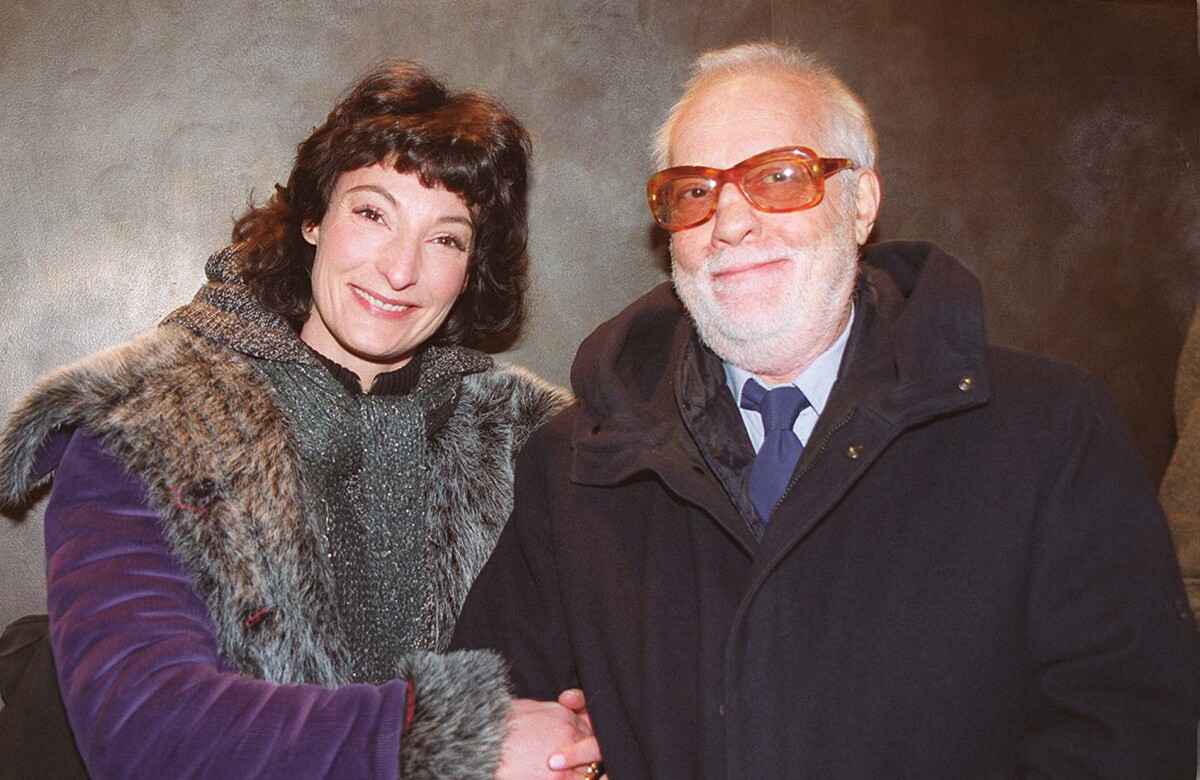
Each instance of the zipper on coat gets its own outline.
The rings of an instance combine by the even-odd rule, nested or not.
[[[816,455],[811,458],[808,463],[794,474],[772,509],[772,514],[787,496],[798,481],[812,468],[815,463],[823,454],[834,435],[851,421],[855,413],[855,409],[851,409],[844,418],[830,430],[819,444]]]

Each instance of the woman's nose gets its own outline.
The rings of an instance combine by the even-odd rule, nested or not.
[[[420,243],[409,239],[399,237],[388,243],[382,256],[377,263],[378,268],[393,290],[402,290],[416,283],[418,277],[420,261]]]

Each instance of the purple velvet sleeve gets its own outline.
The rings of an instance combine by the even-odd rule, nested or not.
[[[93,778],[326,778],[398,778],[399,746],[406,710],[406,683],[397,679],[381,686],[349,685],[333,691],[314,685],[277,685],[239,675],[224,665],[206,606],[161,533],[158,517],[148,506],[144,484],[124,472],[121,462],[86,433],[76,432],[63,452],[45,517],[50,635],[68,715],[87,768]]]

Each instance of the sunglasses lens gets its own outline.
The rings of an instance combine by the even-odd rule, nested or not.
[[[668,178],[659,184],[655,191],[655,217],[667,230],[681,229],[707,220],[716,200],[714,184],[711,180],[701,177],[686,177]]]
[[[771,211],[787,211],[805,208],[818,197],[818,185],[808,164],[800,158],[787,157],[768,161],[745,171],[742,180],[742,187],[759,208]]]

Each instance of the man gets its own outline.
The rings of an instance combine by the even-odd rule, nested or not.
[[[546,698],[565,687],[582,686],[612,778],[764,778],[1193,777],[1200,696],[1196,635],[1161,512],[1116,412],[1096,384],[1076,369],[985,344],[979,285],[965,268],[929,244],[864,245],[881,202],[872,131],[864,107],[837,78],[803,54],[766,43],[706,54],[659,136],[664,165],[648,188],[654,217],[671,232],[674,290],[661,286],[600,327],[580,348],[571,377],[580,402],[533,435],[519,462],[515,513],[461,613],[456,644],[497,648],[509,657],[522,695]]]

